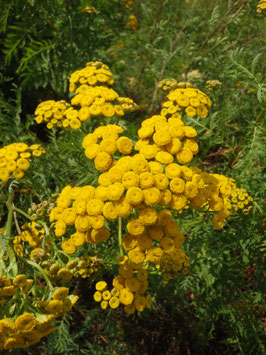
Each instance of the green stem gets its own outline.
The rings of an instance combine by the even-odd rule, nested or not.
[[[202,223],[202,220],[198,220],[198,221],[188,223],[184,223],[183,222],[182,227],[185,226],[196,225],[194,224]]]
[[[118,236],[119,248],[120,256],[123,256],[122,238],[122,218],[120,217],[118,217]]]
[[[14,211],[19,212],[17,213],[21,214],[31,221],[33,221],[32,217],[22,210],[14,206],[14,208],[13,206]]]
[[[264,41],[266,44],[266,19],[265,15],[263,20],[264,28]]]
[[[49,287],[50,290],[53,290],[54,287],[53,286],[45,272],[42,268],[41,266],[40,266],[36,263],[30,260],[28,260],[24,258],[20,257],[21,260],[26,264],[28,264],[32,266],[38,270],[41,274],[44,279]]]
[[[8,216],[5,228],[5,235],[9,238],[11,237],[12,229],[13,213],[13,209],[14,211],[12,204],[14,197],[14,192],[10,192],[8,199],[6,203],[6,205],[8,209]]]

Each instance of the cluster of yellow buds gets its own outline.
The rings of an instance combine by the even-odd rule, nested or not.
[[[257,6],[257,13],[261,14],[261,13],[263,14],[266,10],[266,0],[259,0],[259,2]]]
[[[218,80],[210,80],[206,81],[205,85],[206,89],[211,90],[209,91],[214,91],[212,90],[217,89],[221,87],[222,83]]]
[[[138,20],[137,19],[135,15],[131,14],[129,17],[129,20],[125,26],[126,29],[130,29],[134,31],[136,31],[136,30],[139,26]]]
[[[54,203],[49,200],[45,200],[37,204],[33,202],[28,210],[28,214],[30,215],[33,220],[35,220],[41,217],[44,218],[42,217],[48,216],[54,206]]]
[[[30,165],[29,159],[33,157],[38,157],[45,153],[44,149],[38,144],[36,144],[29,146],[25,143],[19,142],[21,143],[13,143],[6,146],[0,148],[0,180],[7,181],[10,177],[11,172],[14,178],[21,179],[25,175],[25,171],[29,169]]]
[[[68,262],[66,265],[66,269],[67,267],[72,273],[75,277],[81,276],[82,278],[86,278],[91,277],[95,274],[96,274],[99,269],[103,266],[103,261],[95,256],[83,255],[79,257],[76,257]]]
[[[13,240],[14,248],[15,253],[20,256],[24,256],[24,249],[26,245],[28,245],[33,248],[26,248],[26,252],[30,255],[26,255],[33,259],[37,257],[41,256],[46,252],[44,251],[50,249],[49,239],[44,241],[45,232],[44,228],[35,222],[28,222],[22,226],[22,231],[20,235],[16,235]]]

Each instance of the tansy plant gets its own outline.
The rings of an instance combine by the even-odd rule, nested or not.
[[[124,129],[117,124],[117,118],[138,107],[131,99],[121,97],[110,87],[114,82],[109,68],[100,62],[89,63],[86,67],[73,73],[70,78],[71,103],[50,101],[41,103],[35,111],[37,123],[46,122],[49,129],[54,125],[79,129],[82,123],[92,118],[110,117],[108,124],[98,126],[85,135],[82,144],[86,157],[93,161],[98,173],[97,185],[65,186],[55,201],[32,206],[27,213],[14,206],[14,192],[11,187],[6,205],[8,213],[7,222],[1,233],[0,296],[1,306],[0,335],[0,349],[24,347],[37,342],[44,336],[56,329],[53,322],[66,314],[77,300],[78,296],[69,294],[69,282],[75,283],[78,277],[94,277],[97,281],[93,299],[100,304],[102,309],[122,307],[126,313],[132,314],[151,307],[152,299],[148,280],[151,273],[162,275],[164,281],[175,278],[181,273],[185,276],[189,271],[189,258],[182,249],[185,238],[178,225],[184,210],[200,210],[199,216],[211,214],[214,228],[222,228],[225,222],[233,213],[242,212],[247,215],[252,208],[252,199],[245,190],[237,187],[234,180],[226,176],[205,172],[193,164],[199,149],[196,129],[186,124],[186,117],[206,118],[212,103],[204,93],[188,84],[166,79],[158,85],[168,93],[160,113],[142,121],[137,140],[133,141],[124,134]],[[98,278],[96,271],[104,265],[95,255],[95,247],[107,241],[117,246],[117,273],[110,284]],[[12,160],[19,167],[18,154],[28,150],[15,148],[13,155],[5,148],[1,150],[7,166]],[[29,221],[19,227],[16,213],[20,214]],[[42,212],[32,214],[39,207]],[[15,224],[17,233],[13,231]]]

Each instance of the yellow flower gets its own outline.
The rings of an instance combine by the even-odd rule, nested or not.
[[[96,243],[105,241],[109,238],[110,234],[109,228],[108,230],[104,225],[102,228],[98,229],[93,229],[91,233],[91,237]]]
[[[94,300],[97,302],[101,302],[102,300],[102,293],[98,291],[96,291],[93,296]]]
[[[124,187],[122,183],[116,182],[113,184],[109,185],[107,189],[108,189],[107,192],[110,200],[116,201],[120,199],[124,192]]]
[[[96,216],[102,213],[104,205],[104,202],[98,199],[91,199],[87,204],[87,212],[89,215]]]
[[[156,223],[158,219],[158,215],[157,211],[153,208],[148,207],[140,210],[139,215],[139,219],[142,224],[146,226],[147,225],[151,225]]]
[[[150,159],[154,158],[158,150],[158,148],[155,144],[153,145],[147,144],[140,148],[140,154],[144,155],[145,159]]]
[[[127,304],[124,308],[124,311],[128,314],[134,314],[135,310],[135,306],[133,302],[132,304],[128,305]]]
[[[122,244],[124,249],[126,250],[130,250],[134,248],[136,246],[137,242],[135,236],[132,235],[128,233],[127,233],[123,236],[122,240]]]
[[[14,286],[17,287],[23,287],[25,286],[27,282],[27,278],[25,274],[21,274],[19,275],[18,275],[14,278],[13,283]]]
[[[132,211],[132,207],[130,203],[128,202],[124,196],[122,196],[120,200],[114,202],[114,205],[116,209],[118,217],[126,217],[130,215]]]
[[[128,277],[125,281],[125,287],[131,292],[137,292],[139,289],[141,285],[139,280],[137,278],[133,277],[129,278]]]
[[[15,322],[16,329],[20,332],[24,333],[29,332],[35,327],[36,323],[36,319],[34,315],[30,313],[26,312],[25,312],[17,318]]]
[[[120,303],[119,298],[114,296],[110,298],[109,303],[110,308],[114,309],[118,308],[118,307]]]
[[[141,281],[142,282],[147,280],[148,274],[147,270],[141,268],[141,269],[138,270],[137,275],[137,279]]]
[[[155,181],[153,176],[154,175],[149,172],[144,172],[139,175],[139,182],[140,186],[144,189],[145,188],[149,188],[153,186]]]
[[[183,148],[176,156],[179,163],[182,164],[186,164],[191,162],[193,158],[193,154],[190,149],[186,148]]]
[[[122,290],[125,286],[125,278],[123,276],[119,275],[117,276],[113,279],[113,283],[112,283],[115,289],[120,290]]]
[[[197,110],[192,106],[187,106],[185,110],[185,111],[187,115],[187,116],[192,117],[196,115],[197,114]]]
[[[63,220],[58,220],[55,224],[55,233],[56,237],[60,237],[64,235],[66,231],[66,226],[65,222],[61,221]]]
[[[153,138],[154,143],[158,145],[159,146],[163,146],[171,142],[171,136],[168,130],[159,130],[154,133]]]
[[[94,160],[95,166],[97,170],[101,171],[105,171],[109,169],[112,163],[112,159],[111,155],[105,152],[99,152],[95,159]]]
[[[185,187],[185,181],[183,179],[179,178],[175,178],[170,181],[170,187],[171,191],[173,191],[175,193],[182,193],[184,191]]]
[[[116,141],[112,139],[106,139],[108,138],[104,139],[103,139],[100,144],[100,149],[105,152],[111,155],[115,153],[117,149],[117,145]]]
[[[150,188],[143,190],[143,194],[145,203],[149,206],[155,205],[159,203],[161,196],[160,190],[158,188],[154,187]]]
[[[134,186],[138,186],[139,182],[139,175],[132,171],[128,171],[124,173],[122,179],[122,183],[127,189]]]
[[[69,293],[69,289],[65,287],[61,287],[57,288],[54,292],[52,296],[52,298],[57,300],[61,300],[65,299],[68,295]]]
[[[156,174],[162,173],[163,171],[163,165],[161,163],[154,161],[152,161],[148,163],[149,168],[151,173],[155,175]]]
[[[103,210],[103,214],[106,219],[110,220],[114,220],[118,217],[116,208],[112,202],[106,202],[104,205]]]
[[[122,304],[126,305],[130,305],[133,301],[134,297],[133,293],[128,290],[128,289],[125,288],[120,291],[119,299]]]
[[[164,233],[163,229],[158,225],[156,224],[157,225],[152,225],[147,227],[147,232],[150,237],[151,238],[156,240],[160,240],[163,237]]]
[[[136,218],[132,218],[127,224],[127,226],[126,226],[129,233],[135,236],[139,235],[144,232],[145,228],[144,227],[140,222],[138,218],[134,217]]]
[[[141,203],[144,197],[143,192],[140,188],[136,187],[131,187],[127,190],[126,197],[127,202],[133,205],[137,205]]]
[[[122,136],[116,142],[117,148],[121,154],[125,154],[126,155],[130,154],[133,148],[133,144],[132,142],[129,138]]]
[[[27,170],[29,168],[30,164],[28,160],[23,158],[19,158],[17,161],[17,165],[19,169],[23,170]]]
[[[136,310],[141,311],[143,311],[145,309],[146,303],[146,298],[142,296],[138,296],[134,299],[134,303]]]
[[[101,110],[102,110],[102,114],[106,117],[113,117],[115,115],[115,111],[113,105],[109,103],[104,103],[106,104],[102,105]]]
[[[76,212],[74,208],[68,208],[66,209],[65,209],[62,215],[62,220],[66,223],[64,224],[69,225],[74,224],[75,220],[77,217],[77,216]]]
[[[85,233],[83,233],[79,231],[78,231],[73,234],[72,234],[70,238],[75,247],[82,247],[80,246],[84,245],[85,241],[86,241],[85,237]]]
[[[80,121],[84,122],[88,120],[90,117],[90,112],[89,107],[83,107],[79,110],[78,115],[78,117]]]
[[[111,296],[111,294],[109,290],[105,290],[105,292],[104,290],[102,294],[103,300],[107,301],[110,300]]]
[[[187,198],[191,199],[195,197],[197,195],[198,189],[196,184],[192,182],[188,181],[189,182],[186,182],[185,190],[185,194]]]
[[[91,226],[90,223],[90,219],[88,215],[86,214],[82,215],[80,215],[76,218],[75,222],[75,226],[78,232],[85,232],[89,230]],[[72,239],[74,244],[76,242],[76,238],[74,239]]]
[[[155,159],[160,163],[166,165],[173,163],[174,159],[174,157],[169,153],[164,151],[160,151],[156,154]]]
[[[107,286],[107,283],[104,281],[101,281],[97,282],[95,287],[97,291],[101,291],[101,292],[105,290]]]
[[[140,252],[139,248],[135,248],[135,249],[130,250],[128,254],[130,261],[137,264],[143,262],[144,258],[145,258],[145,254],[141,251]]]
[[[147,254],[147,258],[146,256],[147,261],[149,261],[153,263],[157,263],[160,259],[162,257],[163,253],[162,249],[158,247],[152,247],[148,250]]]
[[[148,138],[149,137],[153,134],[154,130],[153,126],[149,125],[151,126],[147,126],[141,127],[138,131],[138,136],[142,139]]]
[[[129,263],[124,263],[119,266],[119,272],[125,279],[129,278],[133,276],[133,269],[132,265],[128,264]],[[118,284],[121,284],[121,279],[117,279],[116,277],[116,281],[120,283]],[[119,289],[120,288],[116,287],[114,281],[113,284],[114,287]]]
[[[24,174],[23,170],[22,170],[18,168],[13,171],[13,176],[17,179],[19,179],[23,178]]]
[[[165,237],[161,239],[160,244],[161,248],[166,252],[170,252],[173,251],[174,247],[175,247],[175,243],[174,243],[173,239],[172,239],[168,237]]]
[[[184,129],[184,133],[186,137],[191,138],[195,137],[197,136],[197,132],[194,128],[189,126],[185,126]]]
[[[143,233],[137,237],[137,245],[140,251],[144,252],[149,249],[152,245],[152,240],[148,235]]]
[[[180,142],[179,138],[172,138],[170,142],[165,146],[166,150],[171,154],[175,154],[179,152],[181,150],[182,146],[181,141]]]
[[[187,200],[186,196],[182,194],[173,194],[172,197],[171,204],[170,202],[170,207],[175,210],[180,210],[186,206]]]

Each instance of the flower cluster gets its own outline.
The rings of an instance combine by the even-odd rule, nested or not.
[[[124,97],[120,97],[117,92],[109,87],[115,82],[108,66],[100,62],[88,62],[85,68],[78,70],[71,74],[69,82],[69,89],[70,93],[74,93],[70,104],[63,100],[57,102],[53,100],[45,101],[39,104],[35,112],[37,123],[47,122],[47,128],[50,129],[55,125],[59,127],[79,129],[82,123],[93,117],[102,115],[104,117],[109,118],[114,116],[119,117],[123,116],[125,113],[134,111],[139,108],[131,99]]]
[[[221,87],[222,83],[218,80],[210,80],[206,81],[205,85],[206,89],[210,90],[211,91],[212,91]]]
[[[185,113],[187,116],[192,117],[197,115],[202,118],[206,117],[211,106],[211,102],[207,95],[198,89],[186,87],[184,88],[178,88],[172,91],[167,95],[168,101],[164,102],[162,112],[161,110],[161,115],[166,116],[172,115],[176,112]]]
[[[33,202],[27,212],[31,217],[31,219],[35,220],[41,217],[46,217],[51,211],[54,206],[54,203],[50,200],[43,200],[43,201],[37,204]]]
[[[13,240],[14,248],[15,253],[20,256],[24,256],[24,248],[27,256],[32,259],[36,257],[36,255],[42,255],[45,250],[50,250],[50,245],[49,240],[44,240],[45,233],[44,228],[35,222],[28,222],[22,226],[22,231],[20,235],[16,235]],[[25,246],[31,246],[26,248]]]
[[[101,260],[94,256],[84,255],[70,259],[66,264],[62,264],[61,260],[52,263],[50,260],[50,255],[48,252],[45,256],[44,260],[41,260],[39,264],[45,271],[52,284],[67,283],[71,281],[73,277],[79,277],[86,278],[91,277],[96,274],[99,269],[104,265]]]
[[[129,17],[129,20],[125,26],[126,29],[130,29],[134,31],[136,31],[136,30],[139,26],[138,20],[137,19],[135,15],[131,14]]]
[[[94,300],[97,302],[101,302],[101,308],[105,310],[108,306],[113,309],[118,308],[120,304],[124,306],[124,311],[129,314],[132,314],[136,311],[142,311],[146,308],[151,308],[152,299],[150,294],[144,295],[148,287],[148,274],[147,269],[143,268],[142,263],[131,263],[125,255],[118,260],[119,268],[119,274],[114,278],[112,283],[113,287],[112,291],[107,290],[107,283],[103,281],[96,283],[96,291],[94,294]]]
[[[258,13],[260,14],[265,12],[266,10],[266,0],[259,0],[259,2],[257,6],[257,13]]]
[[[25,171],[29,169],[30,165],[29,159],[33,157],[38,157],[45,153],[44,149],[38,144],[36,144],[29,146],[25,143],[19,142],[21,143],[13,143],[6,146],[0,148],[0,180],[7,181],[10,177],[11,172],[13,177],[17,179],[21,179],[25,175]]]
[[[69,311],[78,299],[78,297],[73,295],[69,295],[69,289],[64,287],[53,289],[52,295],[45,299],[41,296],[43,291],[43,287],[35,284],[33,279],[28,279],[25,274],[19,274],[11,280],[10,277],[0,275],[0,300],[1,304],[5,304],[6,313],[2,313],[4,317],[0,320],[0,350],[6,350],[16,348],[23,348],[35,343],[39,342],[41,338],[53,332],[56,328],[51,325],[56,318],[61,317]],[[15,307],[20,306],[20,313],[15,316],[9,317],[14,310],[10,311],[10,307],[13,303],[13,297],[21,298],[20,302],[14,303]],[[23,295],[26,295],[26,301]]]
[[[85,136],[82,144],[85,151],[85,155],[90,159],[94,159],[94,163],[97,170],[102,171],[108,170],[111,166],[112,162],[112,155],[118,151],[119,153],[127,155],[130,154],[133,148],[133,144],[131,140],[127,137],[123,136],[118,137],[123,131],[123,127],[116,125],[108,125],[104,126],[101,126],[97,128],[91,133]]]
[[[158,84],[158,88],[163,90],[164,91],[171,91],[177,88],[193,88],[194,86],[189,82],[177,82],[175,79],[171,78],[167,78],[169,79],[164,79],[159,82]]]
[[[54,125],[58,127],[61,127],[65,125],[65,117],[64,113],[66,109],[70,106],[67,102],[63,100],[57,101],[52,100],[48,100],[40,103],[37,107],[34,113],[36,116],[35,120],[37,124],[46,123],[47,129],[52,129]],[[73,127],[75,123],[76,122],[72,122]]]
[[[177,160],[180,164],[187,164],[191,162],[194,155],[198,153],[199,148],[198,144],[194,139],[197,135],[196,130],[192,127],[184,124],[179,113],[175,112],[175,108],[169,106],[168,108],[164,108],[161,113],[162,115],[155,115],[143,121],[142,122],[141,127],[138,131],[139,139],[135,145],[135,150],[138,150],[147,160],[154,159],[165,166],[174,162],[174,156],[176,156]],[[166,115],[171,114],[172,116],[167,120]]]

